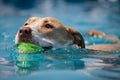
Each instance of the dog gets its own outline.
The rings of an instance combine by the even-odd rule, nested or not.
[[[76,47],[85,48],[85,43],[83,38],[81,34],[75,30],[64,25],[58,20],[54,18],[50,17],[41,18],[39,17],[32,17],[28,19],[25,23],[20,29],[17,33],[15,40],[15,43],[18,44],[21,42],[29,42],[37,45],[43,47],[47,48],[54,47],[61,47],[65,46],[72,47],[72,46]]]
[[[29,42],[45,48],[46,48],[50,49],[48,48],[59,47],[71,47],[82,48],[86,48],[95,50],[110,51],[115,51],[120,49],[120,48],[119,44],[105,44],[90,46],[85,46],[85,41],[83,37],[80,32],[77,31],[63,24],[58,20],[56,18],[50,17],[46,17],[42,18],[38,17],[32,17],[28,19],[20,29],[19,29],[15,38],[15,43],[18,44],[21,42]],[[91,30],[92,31],[88,31],[87,34],[92,36],[96,35],[102,37],[107,38],[106,34],[103,33],[99,31]]]
[[[114,35],[110,35],[106,34],[103,32],[96,30],[90,30],[86,32],[87,35],[100,38],[104,38],[112,41],[114,42],[111,44],[100,44],[88,46],[85,48],[96,50],[106,51],[113,52],[120,52],[120,41],[118,37]]]

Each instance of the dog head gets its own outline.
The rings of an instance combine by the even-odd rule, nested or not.
[[[82,48],[85,48],[85,45],[84,40],[81,34],[75,30],[64,25],[56,19],[51,17],[40,18],[38,17],[32,17],[28,19],[25,23],[19,30],[17,34],[15,39],[15,43],[18,44],[20,42],[28,42],[33,43],[40,46],[45,47],[49,47],[62,46],[68,43],[73,44]]]

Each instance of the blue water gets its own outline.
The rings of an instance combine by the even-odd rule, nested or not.
[[[85,49],[67,48],[60,48],[46,51],[39,54],[21,54],[17,52],[16,47],[14,43],[14,38],[18,30],[23,24],[30,16],[39,16],[43,17],[47,16],[51,16],[56,18],[66,25],[71,27],[79,31],[83,35],[85,39],[86,45],[91,45],[104,43],[109,44],[107,43],[112,43],[112,41],[105,39],[91,37],[86,35],[86,31],[93,29],[99,30],[104,32],[108,34],[116,35],[116,36],[120,37],[120,15],[119,6],[118,2],[97,2],[96,0],[92,0],[96,2],[90,2],[86,0],[82,2],[82,0],[77,0],[80,2],[75,2],[71,0],[70,0],[71,2],[66,1],[62,0],[53,2],[52,0],[46,0],[42,2],[41,6],[36,3],[34,3],[38,6],[32,7],[31,9],[25,10],[19,8],[21,7],[13,9],[13,5],[11,8],[11,5],[6,7],[5,4],[2,5],[3,9],[1,8],[3,10],[0,14],[0,80],[54,80],[106,80],[120,80],[120,52],[111,52],[97,51]]]

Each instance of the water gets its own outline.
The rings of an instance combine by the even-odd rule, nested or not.
[[[46,16],[50,16],[54,17],[58,19],[63,23],[79,31],[84,36],[86,44],[87,45],[99,44],[104,43],[109,44],[107,43],[112,43],[112,41],[106,39],[102,39],[90,37],[86,35],[86,31],[89,30],[93,29],[100,30],[108,34],[112,34],[117,36],[120,37],[120,32],[119,34],[120,26],[120,14],[118,2],[98,2],[95,0],[91,3],[86,1],[76,2],[73,1],[74,3],[62,0],[54,2],[55,1],[46,0],[40,3],[44,3],[40,5],[37,3],[34,4],[38,5],[27,10],[23,10],[23,6],[20,10],[20,7],[18,8],[13,9],[13,7],[6,7],[5,4],[2,4],[3,10],[0,14],[0,80],[28,80],[26,79],[33,80],[49,80],[47,79],[54,80],[82,80],[80,79],[89,80],[120,80],[120,52],[111,52],[97,51],[85,49],[67,48],[60,48],[46,51],[46,52],[38,54],[19,54],[16,49],[16,47],[14,43],[14,38],[17,32],[17,31],[30,16],[34,16],[35,15],[43,17]],[[46,5],[48,6],[50,7],[46,7]]]

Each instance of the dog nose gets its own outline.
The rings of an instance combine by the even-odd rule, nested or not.
[[[22,36],[26,36],[31,35],[32,30],[30,29],[32,28],[26,27],[22,27],[19,31],[19,35]]]

